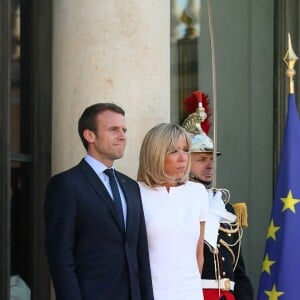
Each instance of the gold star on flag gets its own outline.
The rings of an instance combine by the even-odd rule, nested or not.
[[[269,238],[273,238],[273,240],[276,240],[276,234],[275,236],[276,232],[281,228],[276,226],[275,227],[273,220],[274,219],[272,219],[269,226],[268,231],[267,239]]]
[[[272,290],[270,291],[265,291],[265,292],[268,296],[269,300],[278,300],[279,297],[285,293],[281,292],[280,292],[276,290],[276,286],[274,283]]]
[[[269,260],[269,257],[267,253],[263,261],[262,273],[263,271],[264,273],[264,271],[268,273],[270,275],[271,273],[270,268],[275,262],[276,261]]]
[[[286,198],[280,198],[283,203],[284,203],[284,206],[282,210],[283,211],[287,210],[285,209],[290,209],[291,211],[295,213],[295,205],[300,202],[300,199],[297,199],[293,198],[293,196],[291,190],[290,190]]]

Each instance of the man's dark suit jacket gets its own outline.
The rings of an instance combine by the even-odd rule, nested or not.
[[[52,177],[48,184],[45,203],[46,249],[51,275],[57,300],[153,300],[153,296],[146,230],[139,188],[136,182],[123,174],[115,172],[127,202],[127,213],[126,232],[123,231],[114,203],[102,182],[94,171],[83,159],[78,165],[71,169]]]

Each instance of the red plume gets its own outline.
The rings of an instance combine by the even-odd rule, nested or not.
[[[194,92],[188,97],[184,99],[184,103],[183,104],[185,112],[189,114],[194,113],[198,107],[198,103],[202,102],[203,108],[204,108],[207,115],[207,117],[201,124],[201,126],[203,130],[207,135],[210,129],[211,125],[211,124],[209,119],[211,115],[211,113],[209,105],[209,96],[201,91],[197,91],[195,92]]]

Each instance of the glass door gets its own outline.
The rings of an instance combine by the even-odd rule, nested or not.
[[[0,220],[1,224],[0,239],[0,299],[7,300],[17,294],[21,294],[23,300],[36,299],[50,299],[50,279],[44,251],[43,210],[43,201],[46,184],[50,176],[51,148],[51,105],[51,1],[12,0],[1,2],[0,11],[0,35],[4,37],[3,46],[0,51],[0,82],[1,86],[0,97],[1,110],[0,115],[0,137],[1,141],[0,154]]]

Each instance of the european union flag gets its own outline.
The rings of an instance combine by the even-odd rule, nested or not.
[[[265,252],[262,265],[262,270],[257,300],[295,300],[300,299],[299,286],[300,288],[300,124],[299,117],[296,105],[296,100],[294,94],[289,94],[288,101],[288,112],[286,120],[285,129],[278,173],[277,182],[271,217],[268,230]]]

